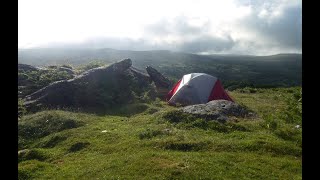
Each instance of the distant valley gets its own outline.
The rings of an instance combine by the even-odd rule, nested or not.
[[[302,54],[280,54],[268,56],[234,55],[200,55],[187,53],[166,51],[167,50],[145,51],[135,51],[107,49],[82,49],[41,48],[37,49],[18,49],[18,63],[28,64],[36,66],[43,66],[65,64],[76,66],[86,64],[93,61],[102,62],[106,64],[110,64],[125,58],[131,58],[134,66],[144,70],[147,65],[151,65],[157,69],[166,76],[175,81],[182,77],[184,73],[201,72],[210,74],[218,77],[222,80],[223,84],[226,88],[234,89],[240,87],[250,86],[263,87],[281,87],[300,86],[302,81]]]

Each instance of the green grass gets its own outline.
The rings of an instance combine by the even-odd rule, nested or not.
[[[27,148],[33,153],[20,157],[18,167],[19,179],[301,179],[302,170],[301,165],[302,158],[301,135],[301,129],[294,128],[297,124],[301,125],[299,118],[292,121],[285,120],[291,116],[282,116],[282,112],[289,114],[293,117],[297,114],[290,108],[291,104],[286,101],[299,88],[278,88],[274,89],[258,89],[254,92],[238,90],[229,93],[236,101],[243,104],[258,114],[254,119],[239,118],[225,124],[214,122],[210,123],[200,119],[192,119],[175,113],[172,120],[168,114],[175,112],[176,108],[169,106],[164,102],[158,100],[152,103],[138,104],[129,105],[102,115],[87,114],[74,112],[50,110],[23,116],[19,121],[19,149]],[[22,126],[37,128],[41,126],[44,131],[36,136],[23,136]],[[43,124],[49,118],[61,123],[47,125]],[[66,126],[58,126],[69,121],[75,122],[78,126]]]

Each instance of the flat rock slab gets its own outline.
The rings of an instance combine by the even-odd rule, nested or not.
[[[213,120],[224,121],[228,120],[230,116],[239,117],[248,117],[253,115],[253,113],[246,108],[236,103],[230,101],[224,100],[214,100],[204,104],[199,104],[186,106],[180,109],[182,111],[196,116],[202,118],[209,120]]]

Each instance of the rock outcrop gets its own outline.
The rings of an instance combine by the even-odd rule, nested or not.
[[[98,96],[102,95],[96,91],[102,89],[106,82],[111,82],[108,84],[110,89],[114,87],[113,85],[122,80],[121,75],[120,75],[132,65],[131,59],[126,59],[109,66],[96,68],[89,70],[78,76],[72,79],[68,80],[63,80],[55,82],[25,97],[25,101],[26,100],[25,104],[28,109],[32,109],[39,106],[43,105],[47,107],[75,107],[94,106],[95,103],[99,104],[98,101],[100,102],[104,100],[104,99]]]
[[[149,66],[148,67],[147,65],[146,70],[149,75],[151,79],[155,84],[157,88],[162,88],[169,89],[172,84],[169,79],[168,79],[165,77],[155,69],[153,67]]]
[[[254,115],[253,112],[249,111],[247,108],[240,105],[234,102],[229,101],[225,100],[214,100],[205,104],[201,104],[186,106],[180,109],[182,111],[193,115],[197,117],[202,118],[209,120],[214,120],[223,121],[221,122],[228,120],[230,116],[231,118],[232,116],[237,117],[249,117]]]
[[[129,69],[130,73],[132,73],[135,78],[136,76],[136,79],[140,85],[147,84],[151,84],[152,82],[152,81],[149,75],[138,69],[132,66]]]
[[[132,62],[131,59],[125,59],[121,61],[108,66],[91,69],[73,78],[73,79],[57,81],[25,97],[25,104],[28,111],[35,111],[40,107],[50,107],[87,108],[95,109],[112,107],[123,103],[127,103],[137,96],[144,96],[144,92],[158,92],[151,85],[152,80],[159,86],[164,86],[167,94],[169,85],[169,81],[158,72],[152,68],[151,73],[147,74],[132,66]]]
[[[150,66],[148,66],[147,65],[146,70],[150,77],[151,81],[153,81],[156,87],[156,91],[158,95],[161,99],[165,99],[166,96],[173,84],[169,79],[164,76],[154,68]]]
[[[18,156],[22,156],[30,152],[30,150],[28,149],[24,149],[19,151],[18,152]]]

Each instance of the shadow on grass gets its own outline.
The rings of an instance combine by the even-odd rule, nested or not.
[[[149,109],[149,107],[147,104],[143,103],[133,103],[131,104],[127,104],[119,105],[108,108],[105,107],[103,108],[94,107],[90,108],[91,107],[81,108],[63,107],[59,108],[55,107],[56,108],[45,107],[42,108],[37,111],[38,112],[50,110],[59,110],[72,112],[76,113],[80,113],[93,114],[99,116],[112,115],[116,116],[129,117],[138,114],[142,113],[147,110],[148,110],[147,114],[152,114],[158,111],[156,110],[158,109],[152,108]],[[36,113],[37,112],[32,112],[32,113]]]
[[[68,137],[59,135],[55,135],[50,137],[44,141],[39,143],[38,145],[37,143],[37,147],[46,148],[52,148],[54,147],[61,142],[67,139],[67,138]]]
[[[78,142],[74,144],[68,149],[68,152],[76,152],[81,150],[85,148],[91,144],[87,142]]]
[[[172,141],[165,141],[158,143],[157,146],[164,149],[168,150],[181,151],[187,152],[188,151],[197,151],[208,150],[209,147],[210,149],[211,144],[212,143],[208,141],[206,142],[190,142]]]

